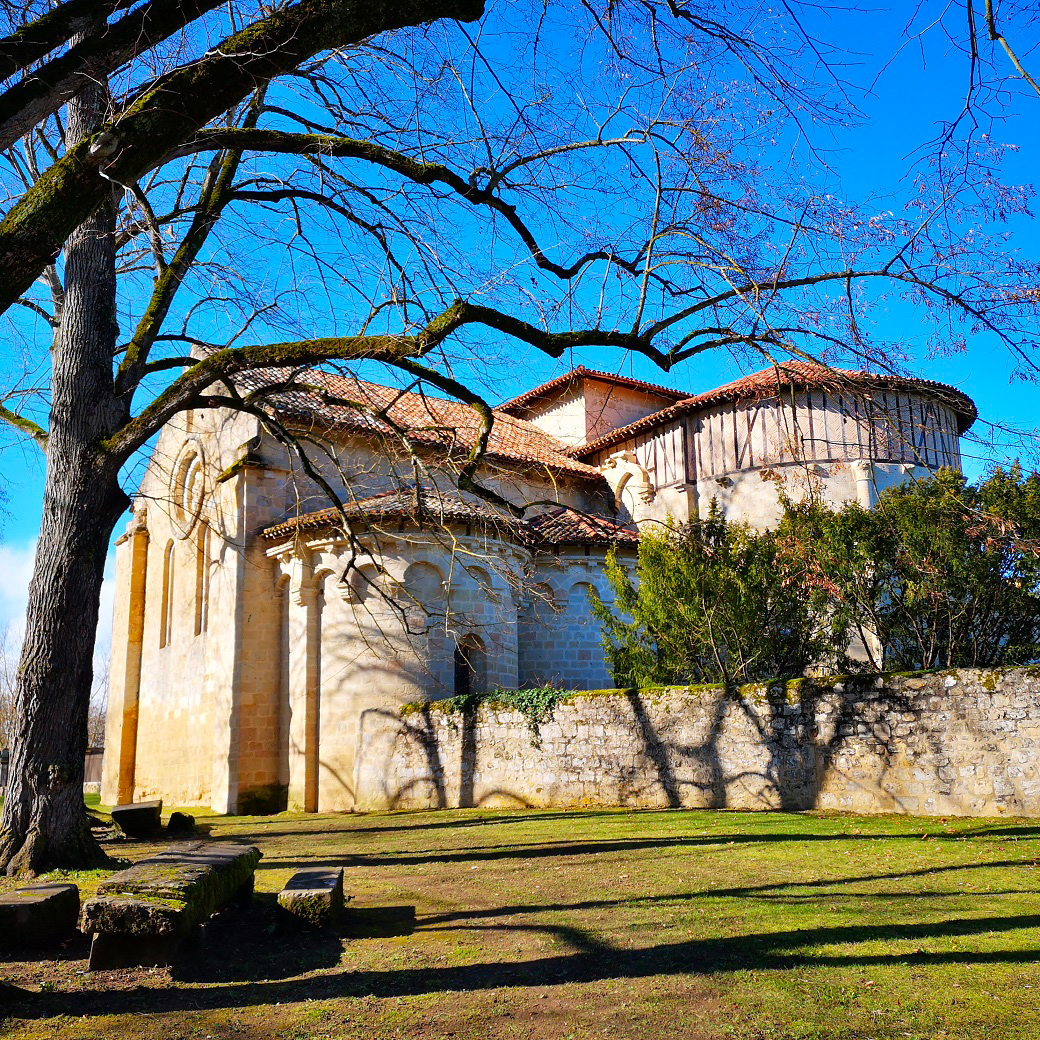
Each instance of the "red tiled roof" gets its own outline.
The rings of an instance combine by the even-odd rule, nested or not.
[[[970,397],[953,387],[936,381],[833,368],[811,362],[791,361],[749,375],[702,394],[687,398],[665,409],[610,432],[595,440],[569,449],[574,457],[585,457],[679,416],[718,404],[739,399],[762,399],[795,389],[851,390],[867,393],[878,390],[900,390],[921,393],[937,398],[951,407],[959,418],[959,432],[964,433],[977,418],[977,409]]]
[[[417,392],[408,392],[317,369],[303,370],[275,369],[238,374],[235,382],[252,391],[287,381],[290,385],[269,399],[277,411],[287,420],[312,424],[328,430],[355,431],[396,438],[402,430],[413,442],[463,456],[469,452],[481,430],[480,416],[467,405]],[[525,420],[495,410],[486,456],[509,462],[546,468],[572,475],[602,480],[600,472],[566,454],[566,445]]]
[[[516,518],[495,509],[491,504],[478,500],[467,500],[457,493],[435,488],[404,487],[387,491],[345,503],[342,510],[347,519],[364,521],[398,518],[423,526],[429,523],[442,524],[452,522],[490,524],[516,528],[521,523]],[[313,530],[338,525],[342,518],[338,509],[329,508],[294,517],[263,529],[260,535],[268,540],[275,540],[302,530]]]
[[[582,365],[517,397],[498,406],[496,410],[510,414],[514,414],[528,404],[557,390],[581,379],[588,379],[642,391],[650,395],[674,401],[682,400],[689,396],[686,392],[665,387],[614,374],[588,369]]]
[[[504,536],[523,544],[537,547],[572,544],[583,545],[638,545],[638,533],[606,517],[583,513],[566,506],[556,506],[526,521],[522,521],[486,502],[462,498],[458,493],[434,488],[407,487],[387,491],[344,504],[344,513],[348,520],[366,521],[396,519],[422,527],[431,524],[466,523],[499,528]],[[265,540],[278,541],[299,532],[334,528],[343,521],[338,510],[330,508],[288,519],[263,529],[260,533]]]
[[[530,519],[526,525],[534,534],[537,541],[554,545],[563,544],[588,544],[593,545],[616,544],[630,546],[638,546],[638,533],[606,517],[583,513],[566,506],[557,506]]]

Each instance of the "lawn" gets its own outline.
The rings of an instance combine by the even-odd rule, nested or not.
[[[205,1038],[588,1037],[866,1038],[871,1037],[1040,1037],[1040,824],[1028,821],[662,811],[453,811],[449,812],[206,819],[213,837],[255,840],[264,852],[254,910],[212,924],[206,948],[173,969],[85,973],[86,942],[72,943],[59,961],[7,962],[0,970],[13,989],[3,995],[4,1035],[40,1038]],[[353,912],[344,936],[307,936],[284,929],[273,911],[273,895],[298,866],[344,864]],[[155,847],[127,843],[117,853],[134,859]],[[76,875],[85,895],[100,875]]]

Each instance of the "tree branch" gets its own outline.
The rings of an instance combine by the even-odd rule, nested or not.
[[[413,335],[386,335],[325,338],[222,349],[198,361],[101,447],[122,461],[140,447],[176,413],[191,406],[197,397],[216,381],[227,381],[239,373],[270,368],[304,367],[332,361],[378,360],[401,368],[424,357],[462,327],[472,324],[484,325],[524,341],[556,359],[571,347],[607,346],[631,349],[649,357],[666,370],[672,365],[671,355],[655,349],[646,339],[614,330],[584,329],[552,333],[490,308],[458,301]],[[162,361],[155,368],[144,366],[142,376],[167,369]]]
[[[174,143],[188,139],[209,121],[227,111],[260,85],[297,67],[321,51],[357,43],[375,34],[444,18],[473,20],[483,15],[483,0],[405,0],[376,4],[361,0],[298,0],[225,39],[202,58],[158,79],[115,121],[75,147],[43,174],[38,183],[25,193],[0,224],[0,312],[5,311],[53,261],[69,236],[104,200],[114,181],[125,185],[162,163]]]
[[[524,243],[538,267],[563,280],[571,279],[590,263],[597,260],[605,261],[636,275],[641,272],[640,259],[624,260],[609,250],[592,250],[580,256],[566,267],[548,258],[516,208],[487,188],[479,188],[457,172],[440,163],[420,161],[371,141],[325,135],[288,132],[265,129],[216,128],[206,130],[172,151],[165,159],[173,159],[213,148],[240,149],[260,152],[360,159],[390,170],[420,185],[443,185],[472,205],[486,207],[502,215]],[[545,151],[546,155],[594,146],[592,142],[580,142],[576,145]],[[521,161],[510,164],[509,170],[521,166]],[[494,184],[500,180],[488,173],[489,180]],[[606,145],[628,139],[601,143]]]
[[[0,403],[0,420],[16,429],[21,433],[29,437],[46,453],[48,438],[46,431],[36,423],[18,414]]]
[[[985,18],[988,31],[989,39],[1000,44],[1020,75],[1024,78],[1037,94],[1040,94],[1040,84],[1030,75],[1021,62],[1016,53],[1003,35],[997,28],[993,0],[986,0],[985,7]],[[969,4],[972,0],[966,0]]]
[[[79,32],[93,28],[99,16],[106,18],[112,13],[131,6],[135,0],[66,0],[66,1],[0,40],[0,80],[5,79],[43,57],[66,42]]]
[[[150,48],[222,4],[224,0],[152,0],[113,25],[92,33],[65,52],[17,82],[0,95],[0,150],[8,147],[59,108],[82,88],[84,77],[106,77],[140,51],[143,45]]]

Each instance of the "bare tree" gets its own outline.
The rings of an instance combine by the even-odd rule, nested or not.
[[[864,213],[811,187],[811,122],[847,119],[841,81],[817,85],[821,49],[789,11],[752,0],[722,0],[710,13],[676,0],[512,5],[486,10],[482,0],[295,0],[274,6],[246,0],[66,0],[6,12],[9,34],[0,41],[0,147],[5,150],[6,215],[0,225],[0,298],[31,373],[0,394],[0,417],[47,453],[45,504],[18,681],[18,731],[0,835],[0,865],[9,872],[98,861],[82,812],[81,787],[99,593],[107,542],[127,500],[135,458],[180,410],[221,406],[254,413],[306,463],[306,448],[279,419],[278,402],[295,387],[316,389],[312,366],[374,362],[471,405],[477,417],[455,474],[460,486],[489,495],[474,479],[494,416],[479,390],[480,364],[505,337],[553,358],[582,345],[638,352],[666,369],[714,348],[779,356],[854,358],[881,367],[896,363],[890,344],[870,338],[866,285],[883,284],[932,304],[950,328],[958,317],[991,330],[1026,364],[1033,363],[1019,320],[1037,299],[1008,287],[1036,284],[1018,261],[935,215],[950,199],[920,194],[919,210],[897,217]]]

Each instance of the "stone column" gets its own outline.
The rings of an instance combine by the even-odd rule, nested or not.
[[[292,561],[288,602],[289,690],[289,777],[288,806],[290,810],[313,812],[318,808],[318,718],[320,675],[320,615],[319,590],[314,582],[311,565],[297,558]]]
[[[106,753],[104,759],[102,782],[102,799],[105,804],[122,804],[133,800],[145,605],[148,531],[141,519],[135,519],[129,529],[116,543],[116,587],[106,728]]]
[[[856,484],[857,501],[864,509],[871,509],[876,505],[877,497],[874,469],[872,462],[867,460],[857,460],[852,462],[851,468]]]

